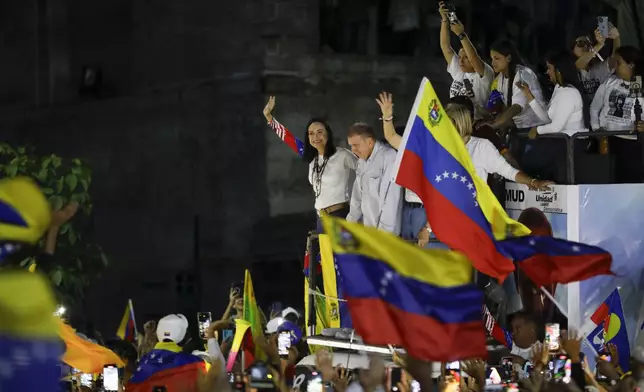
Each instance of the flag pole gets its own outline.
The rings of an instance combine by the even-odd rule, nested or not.
[[[130,299],[128,299],[128,303],[130,310],[133,322],[134,328],[134,339],[136,339],[138,334],[138,332],[136,324],[135,315],[132,300]]]
[[[563,316],[568,319],[568,315],[561,304],[541,285],[540,289],[549,300],[559,309]],[[591,349],[595,356],[599,355],[597,352],[585,335],[584,334],[583,340],[590,349]],[[581,326],[572,326],[580,333],[581,331]],[[569,327],[570,330],[570,324]]]

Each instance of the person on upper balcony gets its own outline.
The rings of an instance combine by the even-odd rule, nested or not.
[[[544,103],[543,93],[536,74],[529,68],[525,66],[513,43],[506,40],[500,40],[491,45],[492,68],[499,74],[491,85],[492,95],[500,97],[505,107],[489,125],[496,129],[508,128],[514,126],[520,131],[527,131],[534,127],[545,123],[534,112],[518,84],[526,83],[535,97],[539,102]]]
[[[393,171],[395,167],[396,151],[389,146],[377,140],[373,128],[365,123],[355,123],[348,130],[348,141],[352,151],[359,159],[356,173],[356,177],[352,192],[349,214],[346,219],[351,222],[360,222],[366,226],[373,227],[398,235],[401,233],[402,198],[402,188],[394,182]],[[388,122],[393,122],[393,117],[382,120]]]
[[[443,55],[448,64],[447,70],[453,79],[450,89],[450,98],[461,95],[468,96],[473,100],[476,120],[483,116],[478,108],[485,107],[489,96],[491,84],[494,78],[494,71],[491,66],[483,61],[474,46],[465,32],[465,26],[446,7],[446,3],[442,1],[438,4],[441,17],[440,44]],[[450,44],[450,30],[459,37],[462,47],[457,54]]]
[[[610,59],[600,59],[601,55],[599,53],[604,47],[607,39],[613,40],[613,55],[620,46],[620,34],[616,27],[609,23],[609,29],[608,36],[604,37],[598,28],[594,31],[595,45],[593,45],[590,37],[585,35],[577,37],[573,46],[572,52],[576,59],[575,65],[579,73],[583,88],[582,93],[588,104],[591,102],[598,88],[613,72]]]
[[[590,108],[590,114],[591,128],[595,131],[644,131],[644,121],[636,122],[636,100],[639,101],[639,107],[644,106],[644,101],[641,97],[642,93],[641,85],[636,86],[635,79],[639,76],[641,81],[644,71],[644,55],[640,49],[630,46],[622,46],[615,52],[614,59],[616,65],[615,74],[608,77],[598,88]],[[616,180],[620,182],[637,183],[644,181],[644,172],[642,162],[642,151],[636,135],[625,135],[609,136],[608,141],[610,150],[615,153]]]
[[[495,147],[489,140],[472,136],[473,130],[473,120],[467,107],[459,104],[450,103],[445,109],[446,114],[450,119],[460,136],[471,158],[476,172],[479,177],[485,181],[487,180],[489,174],[496,173],[508,180],[527,185],[531,189],[546,190],[554,182],[532,178],[523,172],[511,166]]]
[[[555,85],[552,97],[546,107],[535,97],[527,83],[522,83],[518,86],[522,91],[534,112],[545,124],[534,127],[530,130],[529,137],[533,139],[540,135],[552,133],[565,133],[571,136],[578,132],[587,132],[584,122],[583,113],[582,85],[575,64],[575,59],[566,51],[549,53],[546,57],[546,67],[549,80]]]
[[[587,132],[584,119],[584,105],[581,92],[583,88],[575,64],[575,58],[567,51],[552,52],[546,56],[546,66],[549,79],[555,86],[552,96],[546,108],[534,96],[528,85],[524,83],[519,85],[535,114],[546,124],[531,128],[528,134],[530,139],[536,139],[539,135],[552,134],[566,134],[571,136],[579,132]],[[564,140],[548,138],[543,138],[530,142],[530,148],[526,148],[521,159],[523,169],[530,174],[542,178],[551,178],[560,183],[564,183],[566,179],[566,165],[567,145]],[[585,150],[585,144],[575,143],[575,147],[581,151]]]
[[[271,96],[263,111],[265,117],[269,125],[286,144],[309,164],[309,181],[312,185],[315,198],[315,208],[318,213],[318,220],[317,229],[318,233],[323,232],[319,218],[321,212],[338,217],[345,218],[349,212],[349,204],[352,186],[357,165],[357,157],[347,149],[336,147],[333,138],[333,133],[328,123],[321,119],[312,119],[307,123],[305,142],[298,139],[284,126],[277,121],[272,115],[275,105],[275,97]]]

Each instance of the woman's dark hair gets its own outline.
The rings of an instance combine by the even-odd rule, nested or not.
[[[458,104],[466,107],[471,115],[472,119],[474,119],[474,105],[472,101],[468,96],[462,95],[456,95],[450,99],[450,103]]]
[[[644,55],[641,50],[633,46],[621,46],[616,50],[616,54],[620,56],[626,63],[634,65],[633,70],[633,76],[644,76]]]
[[[506,99],[507,107],[512,106],[512,91],[514,84],[514,80],[516,73],[517,65],[524,65],[524,61],[518,52],[514,43],[506,39],[495,41],[491,46],[489,50],[497,52],[504,56],[511,56],[511,60],[509,63],[508,78],[507,78],[509,85]]]
[[[318,156],[318,152],[310,143],[308,132],[309,127],[314,123],[319,123],[323,125],[327,133],[327,140],[324,153],[324,157],[328,159],[336,152],[336,147],[334,143],[333,133],[331,128],[327,121],[323,119],[317,118],[312,118],[308,123],[305,128],[303,157],[306,162],[310,163]]]
[[[574,55],[564,50],[555,50],[557,51],[552,51],[546,54],[545,59],[546,62],[553,65],[561,77],[561,85],[564,86],[577,88],[579,92],[583,94],[584,90],[579,76],[579,72],[575,64],[575,60]]]

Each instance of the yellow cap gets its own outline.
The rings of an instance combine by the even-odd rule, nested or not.
[[[32,244],[37,242],[48,228],[51,222],[51,208],[48,202],[35,182],[27,177],[0,180],[0,241],[11,241]]]

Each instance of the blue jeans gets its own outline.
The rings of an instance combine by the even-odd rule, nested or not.
[[[426,213],[423,205],[419,203],[411,203],[405,202],[403,206],[402,219],[402,228],[401,235],[404,240],[417,240],[419,231],[424,227],[427,222]]]

